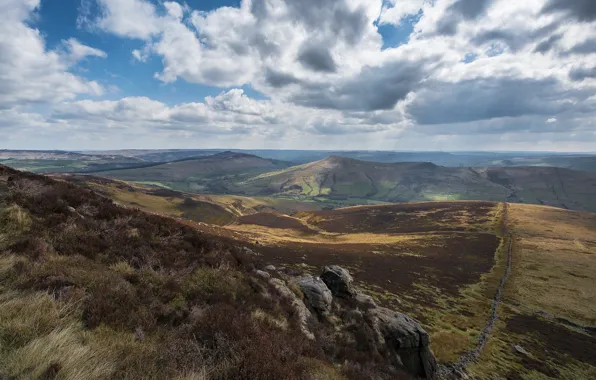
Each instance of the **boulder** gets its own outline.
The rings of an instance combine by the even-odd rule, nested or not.
[[[271,276],[268,272],[260,270],[255,270],[255,274],[260,277],[266,280],[270,279],[271,277]]]
[[[268,265],[264,268],[268,271],[276,271],[276,267],[273,265]]]
[[[377,305],[373,298],[371,296],[364,294],[360,292],[355,292],[354,297],[354,299],[359,307],[361,307],[365,309],[378,307],[377,306]]]
[[[321,315],[326,315],[330,312],[333,299],[332,294],[327,286],[320,278],[311,276],[305,276],[294,279],[295,282],[303,292],[308,303],[311,308]]]
[[[332,292],[333,296],[344,298],[351,298],[354,294],[354,290],[352,289],[352,285],[353,279],[347,270],[337,265],[325,267],[321,276],[322,280]]]
[[[430,342],[429,336],[423,328],[415,321],[406,315],[386,308],[377,307],[366,311],[379,344],[385,347],[387,351],[391,353],[396,364],[404,368],[406,371],[414,376],[426,379],[431,379],[435,378],[437,368],[437,364],[434,356],[429,346]]]

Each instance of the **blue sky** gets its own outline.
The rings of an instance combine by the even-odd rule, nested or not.
[[[302,148],[325,149],[503,150],[595,151],[596,141],[596,3],[586,5],[585,0],[539,0],[531,2],[512,0],[291,0],[192,1],[132,0],[4,0],[0,5],[0,89],[0,148],[75,149],[130,148]]]
[[[77,20],[81,7],[81,0],[72,0],[50,1],[41,1],[38,18],[31,21],[31,25],[39,29],[44,36],[49,49],[59,48],[62,41],[73,37],[85,44],[104,51],[108,56],[104,59],[89,59],[81,62],[75,70],[79,75],[109,86],[116,86],[118,90],[114,89],[104,96],[103,99],[116,99],[126,96],[146,96],[170,105],[186,102],[202,101],[206,96],[216,96],[223,91],[229,90],[229,87],[219,87],[200,84],[190,84],[182,80],[171,83],[163,83],[154,79],[154,73],[159,72],[162,66],[160,58],[154,56],[142,63],[136,62],[131,55],[132,50],[142,47],[142,41],[122,39],[109,34],[92,30],[86,27],[77,27]],[[383,40],[383,49],[399,46],[407,42],[419,15],[408,16],[400,25],[384,24],[377,28]],[[240,7],[240,0],[192,0],[185,3],[194,10],[209,12],[221,7]],[[241,86],[247,96],[257,99],[268,98],[248,85]],[[99,7],[93,6],[93,16],[99,17]],[[157,8],[161,2],[153,1]]]
[[[211,86],[191,84],[181,81],[165,84],[154,79],[153,74],[161,70],[161,61],[159,57],[152,57],[142,64],[134,60],[131,54],[133,50],[142,46],[142,41],[122,39],[106,33],[90,30],[84,27],[77,27],[77,20],[81,6],[81,0],[70,0],[50,1],[46,0],[41,2],[39,17],[31,21],[32,26],[38,28],[45,37],[48,48],[53,49],[59,47],[63,40],[73,37],[87,45],[100,49],[108,54],[106,59],[89,59],[79,64],[75,70],[78,74],[91,80],[95,80],[108,86],[116,86],[119,90],[108,93],[102,98],[109,99],[118,99],[124,96],[147,96],[165,103],[172,105],[182,102],[202,101],[206,96],[215,96],[227,89]],[[185,2],[195,10],[208,12],[223,6],[239,7],[239,1],[231,1],[193,0]],[[248,96],[259,98],[265,97],[261,94],[255,91],[249,86],[242,86]],[[95,17],[99,11],[98,7],[93,7]],[[160,2],[154,2],[157,6]]]

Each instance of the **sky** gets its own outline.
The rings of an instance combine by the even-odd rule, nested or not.
[[[0,149],[48,149],[215,148],[258,149],[471,150],[596,152],[596,0],[190,0],[183,2],[152,0],[0,0]]]

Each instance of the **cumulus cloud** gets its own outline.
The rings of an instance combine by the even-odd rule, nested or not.
[[[337,66],[328,49],[323,45],[312,45],[310,46],[305,46],[299,54],[298,59],[304,66],[314,71],[327,72],[337,72]]]
[[[487,11],[487,9],[494,0],[456,0],[447,8],[445,13],[439,23],[437,29],[438,33],[441,34],[454,35],[460,22],[468,21],[477,19]]]
[[[332,136],[345,147],[365,144],[397,144],[403,148],[415,147],[417,136],[431,144],[468,144],[487,135],[503,134],[503,144],[512,144],[516,137],[520,142],[573,134],[583,139],[579,145],[596,140],[590,129],[596,128],[596,75],[594,71],[596,23],[593,13],[593,1],[526,0],[241,0],[236,7],[220,7],[208,12],[197,11],[183,2],[138,0],[82,0],[77,23],[88,30],[132,40],[131,55],[136,64],[162,62],[153,79],[167,84],[179,81],[222,88],[222,94],[202,100],[170,105],[144,97],[123,96],[122,100],[75,100],[79,96],[102,93],[99,85],[68,72],[80,60],[106,57],[104,52],[75,39],[67,39],[56,52],[46,50],[42,35],[25,20],[39,7],[39,0],[12,0],[0,6],[0,27],[0,109],[50,100],[57,104],[46,118],[18,112],[1,116],[15,124],[19,117],[34,124],[90,131],[115,130],[148,135],[147,131],[187,137],[200,132],[217,141],[236,134],[257,145],[267,138],[288,142],[294,136],[305,147],[311,134]],[[401,33],[405,24],[414,30],[398,47],[385,48],[378,25],[393,24]],[[253,100],[237,87],[247,86],[263,94],[267,100]]]
[[[147,39],[160,32],[161,28],[161,22],[152,3],[142,0],[98,0],[102,16],[88,26],[96,27],[123,37],[142,39]]]
[[[338,82],[335,86],[330,87],[325,83],[313,83],[305,84],[302,89],[290,98],[294,103],[309,107],[328,109],[336,109],[350,111],[366,111],[389,110],[393,109],[399,101],[405,99],[408,94],[413,91],[422,78],[423,74],[424,62],[395,61],[388,65],[377,67],[364,67],[361,72],[354,76]]]
[[[403,19],[409,16],[417,14],[427,5],[431,4],[431,1],[427,0],[389,0],[383,7],[379,19],[380,23],[385,24],[392,24],[399,25]]]
[[[474,80],[466,80],[455,83],[441,82],[435,83],[424,90],[417,93],[415,98],[408,106],[408,111],[419,124],[444,124],[503,118],[519,117],[527,115],[546,115],[566,112],[586,101],[591,96],[589,92],[579,91],[571,93],[558,81],[554,79],[490,78],[478,78]]]
[[[103,91],[102,87],[96,82],[86,80],[69,72],[71,64],[87,56],[104,56],[103,52],[84,45],[73,39],[65,41],[66,53],[58,51],[48,51],[45,46],[45,42],[41,33],[27,23],[33,12],[39,8],[39,0],[7,0],[0,3],[0,108],[16,107],[34,103],[47,103],[73,99],[79,94],[100,95]]]
[[[247,125],[255,126],[271,124],[276,119],[272,108],[267,102],[261,103],[244,96],[242,90],[232,90],[215,97],[207,97],[204,103],[185,103],[174,106],[169,106],[161,102],[145,97],[129,97],[113,101],[109,100],[99,101],[84,100],[64,103],[56,107],[50,119],[65,121],[72,123],[83,122],[97,124],[107,123],[108,127],[126,129],[132,125],[141,128],[198,131],[205,133],[216,134],[237,133],[242,130],[246,131],[250,129]]]

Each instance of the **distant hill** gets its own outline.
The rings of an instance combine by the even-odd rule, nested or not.
[[[145,167],[102,172],[100,176],[130,181],[149,183],[178,190],[200,192],[225,192],[227,188],[225,184],[231,180],[238,180],[263,173],[288,168],[291,164],[286,162],[269,159],[265,159],[249,154],[229,152],[224,152],[213,155],[189,158],[162,164],[151,164]]]
[[[596,154],[525,152],[429,152],[420,151],[414,152],[392,151],[360,151],[296,150],[268,150],[264,149],[242,150],[232,150],[232,152],[250,154],[265,158],[291,162],[298,165],[322,160],[331,155],[367,161],[391,163],[402,162],[430,162],[438,165],[450,167],[471,167],[530,166],[548,166],[596,172]],[[148,150],[139,150],[85,151],[77,152],[86,155],[114,155],[132,157],[148,162],[159,163],[222,153],[223,149],[164,149]]]
[[[63,151],[13,150],[0,150],[0,163],[16,169],[28,171],[36,173],[56,173],[79,172],[86,172],[133,167],[143,164],[143,159],[114,154],[95,155]]]
[[[541,204],[579,210],[596,211],[596,174],[592,173],[549,167],[520,167],[462,168],[444,167],[429,163],[379,163],[363,161],[336,156],[332,156],[323,160],[257,176],[241,183],[237,183],[235,190],[250,195],[281,195],[323,198],[339,200],[350,199],[368,199],[391,202],[406,202],[436,200],[473,200],[504,201]]]
[[[564,156],[559,156],[532,157],[522,158],[517,158],[504,163],[507,166],[547,166],[564,168],[583,171],[596,172],[596,156]]]

